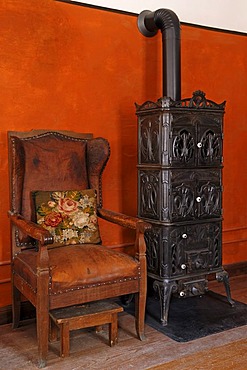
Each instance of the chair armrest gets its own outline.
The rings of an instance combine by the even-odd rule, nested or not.
[[[19,214],[10,211],[9,210],[8,215],[12,223],[19,229],[26,234],[34,239],[38,240],[41,244],[42,245],[52,244],[53,242],[53,237],[48,230],[45,229],[33,222],[28,220],[24,219],[24,217]]]
[[[125,227],[136,230],[135,249],[135,258],[140,262],[143,267],[141,268],[146,268],[146,256],[145,258],[146,252],[146,245],[145,241],[144,236],[145,231],[150,230],[152,226],[148,223],[138,218],[126,215],[112,211],[102,208],[98,208],[97,211],[99,217],[108,221],[119,225]]]
[[[151,229],[151,225],[148,223],[136,217],[128,216],[124,214],[112,211],[102,208],[98,208],[97,210],[98,216],[108,221],[119,225],[125,227],[132,229],[138,229],[139,232],[144,234],[145,231]]]

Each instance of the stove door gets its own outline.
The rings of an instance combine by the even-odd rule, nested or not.
[[[168,210],[169,213],[166,216],[169,221],[174,222],[196,221],[202,219],[221,218],[222,214],[222,196],[221,173],[220,169],[206,171],[202,170],[171,170],[171,177],[168,190],[169,194],[163,192],[163,196],[167,195],[167,199],[170,203]]]
[[[145,233],[145,237],[147,248],[147,266],[149,275],[154,277],[169,278],[188,278],[186,277],[210,273],[215,269],[219,268],[221,264],[221,222],[210,222],[190,225],[168,226],[153,224],[151,230]]]

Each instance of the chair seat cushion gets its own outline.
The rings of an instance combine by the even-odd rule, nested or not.
[[[49,294],[55,294],[76,289],[80,289],[92,286],[105,284],[118,281],[123,282],[127,280],[139,279],[139,263],[131,257],[123,253],[118,252],[99,245],[89,244],[81,245],[66,246],[49,250],[50,272]],[[35,291],[37,286],[37,259],[38,253],[33,250],[25,250],[17,255],[14,259],[14,273],[18,275],[26,281]]]

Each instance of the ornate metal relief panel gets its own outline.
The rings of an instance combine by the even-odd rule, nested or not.
[[[188,221],[207,218],[220,217],[222,212],[221,206],[222,202],[221,199],[222,195],[221,188],[221,170],[213,170],[209,171],[199,170],[170,170],[170,175],[171,173],[169,186],[170,192],[170,221]]]
[[[163,261],[163,265],[168,265],[170,274],[169,277],[184,277],[188,274],[197,272],[202,273],[202,272],[206,273],[211,269],[213,262],[213,253],[209,241],[209,231],[210,227],[209,224],[197,224],[193,225],[186,225],[167,227],[163,226],[163,239],[167,241],[167,249],[169,253],[163,255],[168,259]]]
[[[194,183],[190,183],[186,182],[188,183],[173,184],[172,186],[171,199],[171,220],[181,221],[182,220],[189,220],[194,218],[195,216],[194,202],[195,196],[195,190],[193,184]]]
[[[184,257],[185,239],[184,237],[186,232],[186,228],[184,226],[181,226],[177,227],[173,227],[169,230],[170,232],[169,238],[170,248],[171,277],[173,276],[180,275],[184,275],[186,271],[183,268]]]
[[[222,214],[222,203],[221,170],[212,170],[208,171],[202,170],[189,170],[185,171],[181,169],[173,170],[162,170],[139,169],[139,186],[138,213],[139,217],[151,219],[163,222],[183,222],[201,219],[220,218]]]
[[[175,113],[158,110],[154,113],[146,112],[148,114],[139,116],[139,164],[159,164],[167,166],[173,166],[186,168],[196,166],[218,166],[222,164],[222,112],[218,113],[206,112],[200,110],[191,112],[181,111],[180,113],[174,112]]]
[[[160,141],[161,137],[160,132],[160,122],[161,118],[159,114],[150,114],[146,116],[139,118],[139,163],[142,164],[148,163],[149,164],[158,164],[160,161]]]
[[[207,273],[218,267],[221,262],[221,223],[207,223],[203,224],[186,225],[168,228],[170,233],[169,238],[170,251],[171,267],[170,276],[184,276],[193,273]]]
[[[187,273],[196,272],[203,270],[209,270],[212,264],[212,252],[210,251],[209,240],[209,235],[208,224],[200,224],[196,225],[187,226],[187,235],[186,242],[187,240],[185,251],[185,259],[186,269]]]
[[[159,270],[161,258],[160,257],[161,234],[161,228],[153,226],[151,230],[147,231],[145,234],[146,249],[147,267],[148,271],[155,274],[159,275]]]
[[[221,217],[222,213],[221,202],[222,195],[221,186],[219,180],[215,182],[209,180],[209,181],[198,186],[198,209],[197,207],[198,213],[198,218],[202,219],[204,218]]]
[[[161,132],[161,165],[165,166],[169,166],[170,164],[170,139],[171,127],[172,121],[173,119],[171,114],[166,112],[167,113],[163,113],[161,119],[162,123]]]
[[[220,166],[222,163],[222,117],[218,115],[201,115],[200,120],[198,126],[198,143],[200,143],[200,147],[198,153],[198,166]]]
[[[173,115],[172,134],[171,165],[184,167],[195,166],[218,166],[222,164],[222,114],[205,114],[205,112],[194,112],[191,114],[184,112],[178,116],[175,114]]]
[[[168,278],[179,275],[185,276],[186,272],[183,268],[182,264],[184,260],[185,239],[184,236],[186,232],[186,227],[184,226],[175,227],[155,224],[154,223],[152,229],[145,234],[145,238],[147,246],[147,263],[148,273],[155,274],[163,278]],[[158,255],[158,260],[156,259]]]
[[[196,142],[196,135],[195,126],[192,124],[190,116],[186,114],[177,116],[173,115],[172,127],[172,131],[171,136],[172,138],[170,154],[170,165],[178,167],[188,167],[195,166]]]
[[[145,238],[147,245],[147,264],[149,273],[156,274],[162,278],[185,277],[192,273],[208,273],[221,266],[221,222],[206,223],[189,225],[172,226],[158,225],[153,225],[152,230],[145,234]]]
[[[139,194],[138,205],[139,211],[138,213],[139,217],[149,218],[150,219],[159,220],[160,216],[160,180],[161,172],[158,170],[139,170],[139,177],[138,181],[139,187]]]
[[[212,259],[213,263],[212,268],[216,268],[221,266],[222,264],[222,223],[220,222],[218,223],[210,223],[209,226],[209,239],[210,249],[212,253]]]

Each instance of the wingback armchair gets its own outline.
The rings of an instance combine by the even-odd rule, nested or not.
[[[144,336],[144,322],[146,295],[146,265],[144,231],[150,226],[138,219],[104,209],[102,203],[101,176],[110,155],[109,143],[103,138],[94,138],[89,134],[80,134],[58,131],[39,130],[27,132],[8,132],[10,173],[10,216],[12,235],[12,255],[13,327],[17,327],[20,319],[21,294],[36,307],[36,317],[39,367],[44,367],[47,361],[49,325],[49,310],[120,296],[134,294],[136,309],[136,328],[138,337],[142,340]],[[137,230],[134,243],[135,253],[133,257],[102,245],[97,221],[99,217],[123,227]]]

